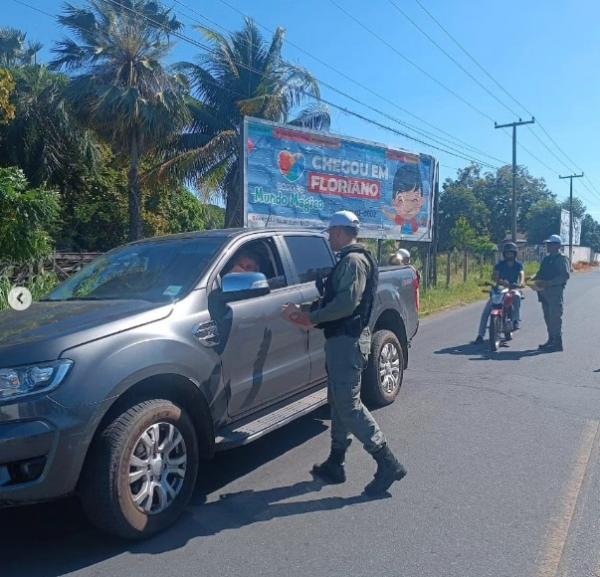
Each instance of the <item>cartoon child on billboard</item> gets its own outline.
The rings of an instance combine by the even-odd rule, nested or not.
[[[392,199],[393,212],[387,208],[381,208],[386,217],[394,222],[397,226],[402,227],[403,233],[413,234],[418,231],[419,225],[417,218],[425,201],[423,194],[423,189],[418,163],[401,163],[397,169],[394,177]]]

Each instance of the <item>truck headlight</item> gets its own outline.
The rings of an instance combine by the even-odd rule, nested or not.
[[[59,386],[69,371],[73,364],[71,360],[64,359],[55,361],[25,366],[10,368],[0,368],[0,401],[16,398],[42,392],[48,392]]]

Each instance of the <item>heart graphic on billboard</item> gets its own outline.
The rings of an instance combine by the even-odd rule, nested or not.
[[[302,153],[292,153],[286,149],[279,152],[278,159],[279,168],[280,172],[285,178],[291,182],[297,181],[302,175],[304,171],[304,157]]]

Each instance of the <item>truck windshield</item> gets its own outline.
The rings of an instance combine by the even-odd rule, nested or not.
[[[182,297],[192,288],[224,243],[225,239],[205,237],[196,239],[184,239],[150,242],[126,246],[112,251],[102,256],[60,285],[46,297],[45,301],[139,299],[155,302],[169,302]]]

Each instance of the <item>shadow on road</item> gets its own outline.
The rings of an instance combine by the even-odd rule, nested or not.
[[[497,352],[493,353],[487,348],[487,344],[480,344],[468,343],[466,344],[458,345],[445,348],[434,351],[434,354],[445,355],[455,355],[470,356],[468,360],[479,361],[485,360],[502,361],[517,361],[523,358],[536,356],[550,353],[538,349],[520,350],[514,350],[510,349],[510,345],[503,344]]]
[[[323,420],[327,415],[327,406],[291,424],[280,430],[280,434],[267,436],[249,446],[218,454],[212,461],[205,463],[200,473],[201,477],[191,504],[184,516],[168,531],[144,542],[128,542],[108,537],[98,532],[89,525],[77,500],[73,498],[47,504],[19,508],[0,510],[0,560],[2,577],[56,577],[94,565],[125,553],[157,554],[184,546],[188,541],[197,537],[217,534],[225,529],[233,529],[275,518],[337,509],[365,501],[367,497],[359,496],[345,498],[335,497],[279,503],[286,500],[317,492],[321,489],[320,483],[312,480],[262,491],[244,491],[221,496],[219,500],[207,503],[208,496],[263,465],[325,431],[327,427]]]

